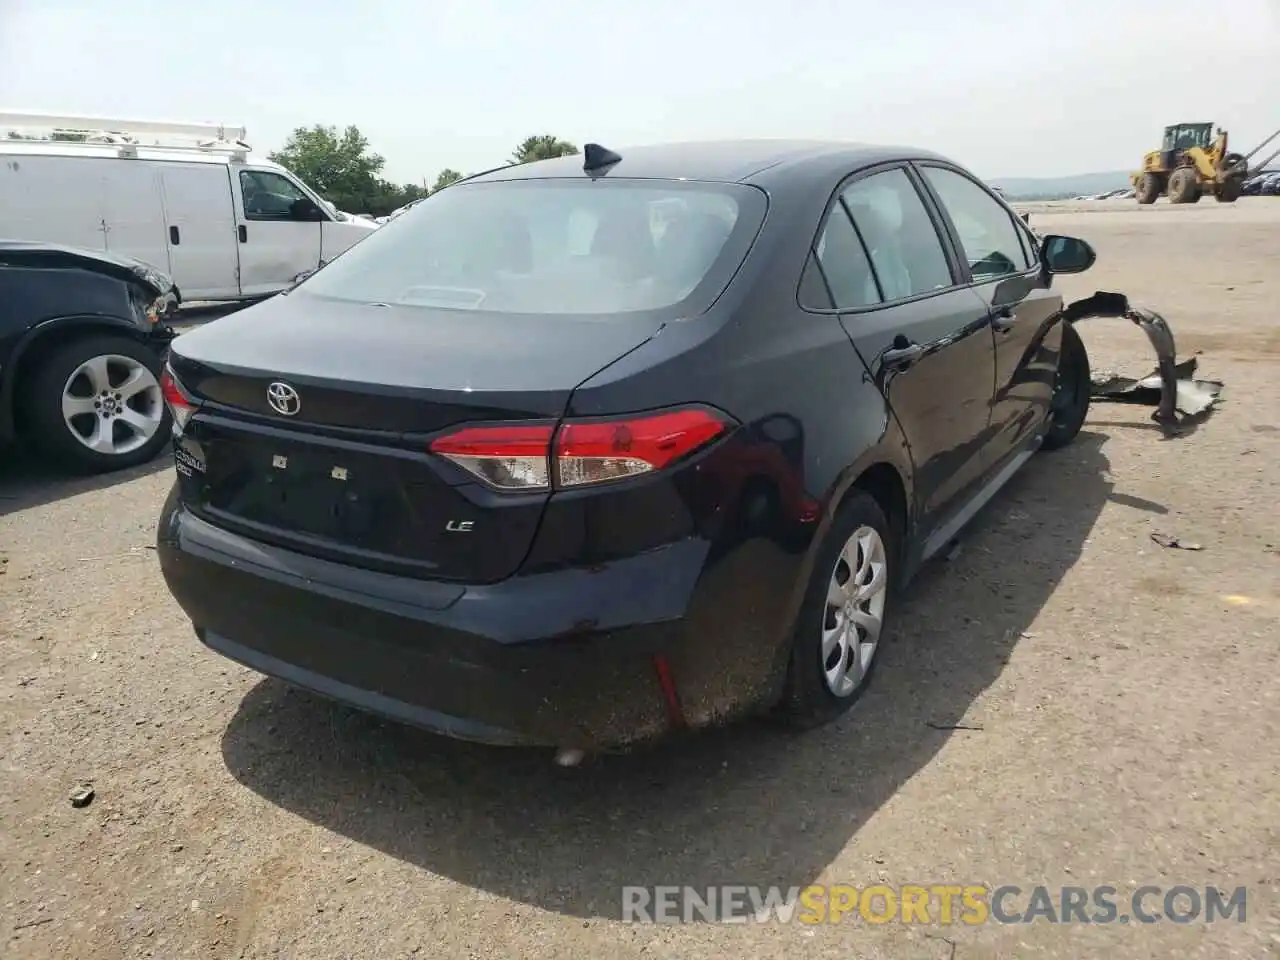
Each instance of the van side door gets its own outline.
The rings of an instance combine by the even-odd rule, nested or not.
[[[327,217],[318,204],[290,179],[277,171],[247,167],[233,167],[235,174],[232,185],[236,207],[240,276],[240,293],[245,296],[269,295],[287,287],[298,274],[318,268],[321,257],[322,223]]]
[[[92,250],[106,250],[105,187],[101,172],[104,160],[91,157],[69,157],[13,154],[0,156],[0,237],[66,244]]]
[[[170,274],[183,300],[236,298],[240,294],[235,210],[227,164],[189,163],[163,164],[160,172],[164,203]]]
[[[87,166],[101,177],[103,219],[106,251],[135,258],[166,274],[170,272],[171,267],[165,233],[165,223],[159,175],[155,164],[134,159],[97,159]]]

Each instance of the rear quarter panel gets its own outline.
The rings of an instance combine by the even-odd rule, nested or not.
[[[836,317],[807,315],[796,306],[796,290],[811,237],[826,202],[826,190],[811,204],[771,203],[770,217],[734,282],[707,315],[666,325],[655,337],[584,383],[571,397],[569,416],[591,416],[643,410],[684,403],[706,403],[731,415],[741,424],[732,437],[667,483],[637,485],[610,504],[609,517],[637,517],[635,545],[683,534],[708,539],[709,553],[685,617],[687,643],[672,660],[686,715],[693,724],[721,720],[777,700],[790,639],[817,548],[845,491],[875,462],[890,462],[910,487],[910,460],[883,398]],[[543,527],[588,531],[604,522],[605,509],[592,516],[591,500],[557,494],[548,508]],[[710,632],[727,638],[725,643],[698,642],[691,638]]]

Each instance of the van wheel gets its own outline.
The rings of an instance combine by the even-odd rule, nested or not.
[[[1059,361],[1050,406],[1050,425],[1041,449],[1054,450],[1070,444],[1075,438],[1086,420],[1090,405],[1092,381],[1088,354],[1082,339],[1072,324],[1064,323]]]
[[[848,711],[868,687],[887,631],[897,574],[898,537],[876,500],[867,493],[857,491],[841,506],[817,556],[793,640],[781,716],[790,725],[804,730],[830,722]]]
[[[151,461],[171,438],[172,421],[158,384],[163,362],[155,351],[128,337],[98,334],[75,340],[49,354],[28,380],[23,396],[23,407],[32,430],[32,439],[44,452],[67,467],[81,473],[104,473]]]

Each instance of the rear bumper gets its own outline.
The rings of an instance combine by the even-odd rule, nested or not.
[[[357,569],[259,544],[211,525],[188,513],[172,495],[161,517],[156,546],[166,583],[206,646],[253,669],[366,710],[450,736],[490,743],[594,748],[619,745],[660,735],[680,720],[654,658],[671,656],[676,663],[689,658],[685,616],[708,554],[705,542],[689,540],[594,569],[568,569],[479,587],[424,581]]]

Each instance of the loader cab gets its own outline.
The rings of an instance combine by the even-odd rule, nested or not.
[[[1207,151],[1212,143],[1213,123],[1183,123],[1165,127],[1161,151],[1162,167],[1168,171],[1177,166],[1178,159],[1185,151],[1197,147]]]

